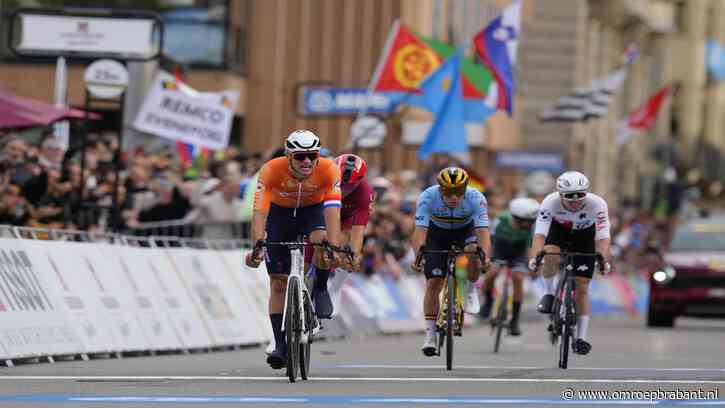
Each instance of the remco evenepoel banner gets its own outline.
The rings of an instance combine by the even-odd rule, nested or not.
[[[233,91],[213,92],[197,92],[191,88],[178,82],[175,78],[167,73],[160,71],[152,83],[133,125],[137,130],[173,140],[178,140],[198,146],[202,146],[214,150],[226,148],[228,143],[234,112],[238,99],[238,92]]]

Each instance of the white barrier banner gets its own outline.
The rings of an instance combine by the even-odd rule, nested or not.
[[[89,284],[93,279],[89,270],[81,265],[80,259],[76,257],[74,253],[65,252],[69,246],[76,245],[55,241],[15,240],[22,243],[32,255],[33,261],[38,263],[48,281],[49,286],[56,289],[60,298],[59,306],[73,326],[83,345],[84,352],[91,353],[106,353],[118,350],[119,343],[113,333],[111,322],[107,319],[95,287]]]
[[[211,346],[213,341],[199,309],[196,305],[175,267],[165,250],[157,248],[129,248],[129,257],[136,259],[142,259],[148,266],[148,272],[153,278],[156,289],[154,290],[163,301],[164,308],[167,312],[172,324],[179,336],[181,342],[185,348],[198,348]]]
[[[138,251],[131,251],[135,249],[127,246],[104,244],[97,244],[105,259],[112,265],[114,274],[118,273],[120,284],[131,297],[128,307],[138,321],[151,348],[155,350],[174,349],[182,348],[182,344],[177,336],[173,327],[170,323],[165,309],[160,298],[157,297],[156,286],[152,275],[142,256],[136,257]]]
[[[129,312],[130,298],[123,290],[118,279],[119,270],[109,263],[99,250],[98,244],[71,242],[56,242],[58,247],[55,259],[61,266],[74,282],[74,286],[83,299],[88,301],[90,307],[96,309],[105,325],[102,330],[110,330],[116,345],[113,351],[127,351],[148,350],[149,346],[134,315]]]
[[[254,331],[256,326],[251,315],[251,311],[245,308],[239,300],[240,293],[236,289],[231,277],[226,272],[226,268],[215,251],[183,248],[168,248],[166,250],[205,320],[210,331],[215,345],[255,344],[255,336]]]
[[[242,260],[248,251],[231,250],[220,251],[224,261],[228,266],[233,279],[239,286],[241,290],[241,300],[247,304],[258,324],[259,342],[268,341],[273,338],[273,334],[271,324],[269,319],[268,304],[270,291],[269,282],[269,278],[264,263],[257,268],[250,268],[245,265]]]

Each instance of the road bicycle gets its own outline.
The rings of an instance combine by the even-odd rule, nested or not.
[[[490,320],[491,329],[492,333],[495,332],[494,343],[494,352],[497,353],[499,351],[502,335],[504,328],[509,329],[510,325],[508,317],[513,315],[513,299],[512,288],[513,284],[512,263],[504,260],[493,261],[496,266],[500,268],[499,274],[503,274],[503,284],[501,294],[497,296],[490,315],[493,316]]]
[[[577,317],[575,298],[576,284],[574,277],[574,258],[594,258],[599,268],[600,272],[604,270],[604,259],[600,253],[560,252],[550,252],[540,251],[536,257],[536,264],[537,270],[545,256],[558,256],[560,260],[560,278],[557,284],[550,316],[551,323],[549,327],[549,335],[551,343],[555,346],[559,343],[558,358],[558,367],[565,370],[568,365],[569,346],[573,338]]]
[[[309,243],[301,239],[295,242],[268,242],[260,241],[256,243],[252,257],[256,258],[258,251],[263,247],[269,248],[274,246],[290,248],[290,272],[287,282],[284,305],[282,329],[285,333],[287,352],[286,374],[291,382],[296,382],[299,373],[302,380],[307,380],[309,376],[311,352],[311,347],[314,337],[321,329],[321,325],[314,309],[314,298],[312,297],[311,282],[304,279],[304,247],[309,246],[324,249],[327,258],[332,259],[334,251],[341,253],[352,259],[352,252],[349,247],[341,248],[332,245],[326,242],[321,243]]]
[[[445,254],[447,257],[447,265],[442,294],[442,298],[439,304],[439,309],[436,321],[436,355],[440,356],[443,345],[445,342],[446,354],[446,367],[448,371],[452,370],[453,364],[453,357],[454,343],[453,336],[462,336],[462,331],[464,320],[464,301],[462,293],[458,289],[458,285],[455,273],[456,260],[458,256],[467,255],[477,255],[482,265],[485,264],[486,254],[480,247],[475,251],[464,251],[453,245],[449,250],[429,250],[422,248],[415,262],[419,268],[426,254]]]

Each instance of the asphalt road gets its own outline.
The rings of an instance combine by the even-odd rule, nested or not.
[[[425,358],[419,351],[422,340],[421,334],[350,339],[316,343],[313,349],[312,380],[290,384],[284,376],[284,370],[275,371],[266,366],[263,348],[196,354],[66,361],[53,364],[25,364],[10,368],[0,368],[0,407],[35,407],[126,407],[297,406],[331,406],[370,407],[393,406],[577,406],[652,405],[651,396],[656,400],[692,397],[688,400],[659,401],[659,404],[687,404],[691,406],[725,405],[725,321],[679,319],[675,329],[646,329],[641,319],[594,317],[589,331],[593,348],[589,356],[572,355],[569,370],[554,369],[555,351],[544,336],[544,320],[523,324],[524,335],[519,338],[506,337],[500,353],[492,353],[492,337],[487,328],[468,329],[462,338],[456,338],[454,371],[446,372],[444,357]],[[594,390],[599,394],[583,394]]]

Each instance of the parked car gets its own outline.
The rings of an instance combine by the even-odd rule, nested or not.
[[[650,273],[650,294],[647,323],[651,327],[672,327],[676,318],[681,316],[725,318],[725,214],[703,218],[697,218],[685,221],[676,228],[669,246],[663,255],[663,264]]]

